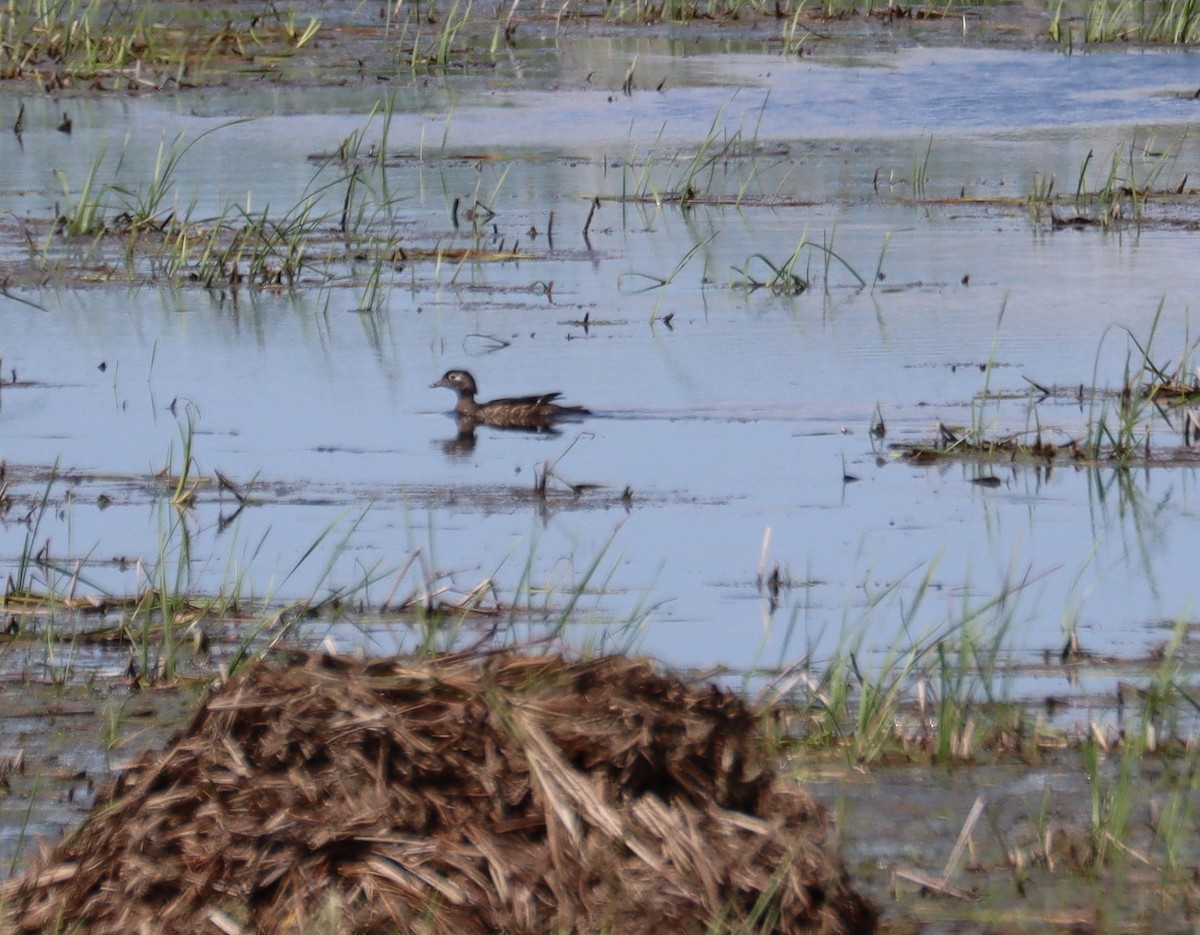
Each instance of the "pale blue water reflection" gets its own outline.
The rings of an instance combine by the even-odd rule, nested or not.
[[[1000,487],[975,486],[973,466],[916,467],[894,460],[867,432],[878,406],[894,439],[930,438],[938,421],[969,423],[990,360],[990,389],[1021,395],[1030,384],[1120,386],[1132,345],[1118,325],[1154,342],[1164,362],[1189,347],[1196,234],[1185,225],[1059,232],[1021,206],[913,203],[913,170],[933,134],[926,193],[1024,194],[1037,172],[1072,186],[1084,155],[1094,149],[1098,174],[1136,139],[1172,153],[1164,181],[1200,177],[1200,150],[1189,129],[1196,104],[1171,95],[1192,78],[1189,55],[1077,55],[910,49],[839,62],[742,56],[642,57],[640,68],[675,68],[670,92],[610,100],[603,90],[431,90],[454,101],[450,116],[401,110],[393,121],[387,179],[394,229],[411,243],[472,241],[451,225],[451,202],[485,193],[499,237],[525,240],[532,254],[503,263],[417,263],[388,271],[386,303],[370,315],[360,311],[367,272],[335,280],[315,258],[296,291],[226,294],[152,285],[21,290],[41,310],[3,298],[2,372],[35,385],[0,387],[0,436],[13,471],[56,463],[84,478],[39,531],[62,558],[143,560],[97,567],[94,580],[120,593],[136,591],[173,519],[124,475],[149,476],[180,456],[180,412],[195,407],[197,465],[262,491],[231,529],[217,523],[232,501],[206,492],[191,514],[195,586],[294,597],[378,575],[366,598],[383,601],[410,551],[419,547],[464,590],[488,576],[513,589],[530,561],[535,581],[564,596],[601,555],[595,617],[577,628],[580,642],[600,640],[598,621],[643,620],[637,645],[678,665],[788,663],[807,650],[823,656],[861,625],[878,648],[957,616],[1019,580],[1011,637],[1027,658],[1062,644],[1062,626],[1078,622],[1089,649],[1134,653],[1161,635],[1148,624],[1194,614],[1195,472],[1182,468],[1135,472],[995,468]],[[177,203],[216,214],[231,202],[257,210],[295,205],[319,170],[311,159],[364,125],[372,98],[361,90],[330,92],[331,113],[277,115],[221,129],[190,152]],[[265,96],[210,107],[222,116],[191,117],[198,100],[81,101],[70,141],[34,129],[0,166],[0,186],[16,218],[45,217],[61,194],[50,167],[81,179],[101,141],[125,185],[146,177],[160,138],[205,131],[244,109],[299,106]],[[473,369],[486,396],[560,389],[598,415],[553,437],[479,429],[473,449],[454,448],[449,395],[427,385],[451,365]],[[699,145],[716,121],[786,148],[705,176],[712,190],[756,195],[740,206],[657,207],[611,201],[653,168],[664,191],[684,175],[667,154]],[[833,247],[873,288],[813,249],[799,267],[816,287],[796,297],[743,288],[758,254],[780,263],[804,237]],[[1001,433],[1041,423],[1078,435],[1090,413],[1072,402],[1019,399],[981,413]],[[521,496],[547,459],[565,479],[603,488],[546,509]],[[768,529],[768,560],[794,581],[769,619],[755,581]],[[0,559],[12,570],[28,533],[12,511],[0,533]],[[632,47],[599,42],[574,53],[621,72]],[[927,570],[933,586],[914,620],[905,616]],[[585,242],[582,232],[591,194],[606,196]],[[448,157],[486,149],[505,157],[495,162]],[[334,185],[320,209],[335,212],[346,189]],[[1158,157],[1135,147],[1130,160],[1146,171]],[[657,275],[670,284],[638,292]]]
[[[13,464],[51,464],[89,474],[154,473],[180,452],[179,430],[169,402],[186,397],[199,411],[195,455],[203,474],[221,473],[262,492],[230,531],[217,532],[217,516],[234,505],[206,493],[192,513],[196,584],[216,591],[238,577],[249,591],[301,597],[316,585],[347,585],[375,568],[382,579],[366,596],[381,601],[409,550],[421,548],[465,590],[488,575],[514,589],[531,554],[537,580],[565,593],[616,534],[601,562],[610,595],[598,602],[605,619],[621,619],[643,604],[654,605],[639,644],[680,664],[774,662],[810,648],[826,653],[885,586],[907,575],[909,585],[869,615],[872,643],[896,640],[901,608],[930,567],[939,601],[926,600],[927,623],[960,613],[964,600],[984,601],[1007,579],[1036,579],[1016,600],[1015,640],[1031,653],[1061,643],[1060,624],[1079,618],[1089,645],[1112,650],[1142,647],[1149,621],[1192,612],[1193,470],[1134,471],[1125,486],[1112,470],[998,468],[1000,488],[972,486],[972,467],[922,468],[875,456],[867,430],[876,400],[872,384],[856,392],[856,375],[889,368],[900,403],[883,404],[894,433],[920,434],[954,409],[919,406],[920,397],[940,386],[949,400],[968,397],[982,379],[975,368],[954,374],[889,359],[881,333],[844,342],[841,328],[817,321],[802,329],[788,316],[748,324],[686,318],[671,332],[637,322],[607,336],[568,341],[560,333],[516,343],[504,353],[480,357],[423,347],[424,328],[414,320],[377,345],[356,315],[344,314],[315,334],[302,297],[259,299],[258,321],[235,324],[202,294],[180,296],[188,311],[152,326],[149,311],[106,308],[107,293],[91,293],[87,318],[58,311],[36,333],[36,347],[9,343],[5,360],[40,385],[3,391],[6,454]],[[467,362],[495,393],[565,385],[599,415],[554,437],[479,429],[473,451],[452,455],[443,447],[455,432],[443,395],[425,386],[445,365]],[[153,559],[173,513],[102,477],[92,481],[41,530],[59,555]],[[607,489],[545,510],[505,490],[528,490],[542,461],[559,459],[556,470],[570,482],[603,484]],[[767,630],[755,582],[763,537],[771,529],[769,560],[797,581]],[[346,532],[357,521],[349,547],[327,579],[324,553],[285,581],[291,568],[331,525]],[[805,377],[805,363],[833,353],[847,372],[835,384]],[[146,571],[94,572],[117,591],[135,592]],[[10,518],[2,549],[12,563],[26,528]],[[72,349],[48,361],[38,349],[47,338]],[[876,350],[852,369],[861,342]],[[627,509],[618,496],[625,485],[635,494]],[[794,610],[798,618],[789,642],[785,624]],[[98,491],[118,504],[100,509]]]

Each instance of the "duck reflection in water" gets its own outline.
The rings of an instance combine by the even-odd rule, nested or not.
[[[591,414],[585,407],[564,405],[555,402],[562,394],[555,392],[519,397],[502,398],[480,403],[475,399],[478,389],[473,376],[465,370],[450,370],[430,386],[451,388],[458,395],[455,410],[458,436],[446,444],[447,452],[452,454],[470,451],[474,447],[476,427],[480,425],[534,432],[557,434],[556,426],[558,422],[575,420]]]

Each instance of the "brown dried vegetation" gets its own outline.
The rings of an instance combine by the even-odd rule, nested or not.
[[[826,815],[806,792],[774,775],[753,713],[732,694],[658,674],[648,662],[612,657],[577,663],[554,656],[504,654],[481,658],[455,656],[363,663],[312,654],[289,664],[258,662],[209,696],[189,727],[159,756],[144,756],[97,804],[87,822],[48,858],[4,889],[13,931],[80,930],[93,933],[234,931],[443,932],[686,932],[753,931],[841,933],[873,931],[876,910],[849,885],[841,864],[825,843]]]

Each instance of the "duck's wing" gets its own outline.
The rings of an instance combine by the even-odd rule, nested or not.
[[[480,404],[480,407],[505,406],[535,406],[541,404],[551,403],[562,395],[561,391],[528,396],[503,398],[493,400]]]
[[[561,396],[561,392],[554,392],[535,397],[526,398],[534,405],[548,408],[549,414],[562,415],[592,415],[591,411],[582,405],[564,405],[556,402]]]

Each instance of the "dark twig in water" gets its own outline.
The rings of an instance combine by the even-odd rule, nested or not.
[[[227,490],[232,494],[239,503],[245,503],[246,497],[240,490],[237,485],[226,476],[219,470],[215,472],[220,488]]]
[[[591,203],[585,222],[583,229],[583,235],[590,248],[589,234],[589,229],[594,215],[600,206],[600,198],[594,197]]]

